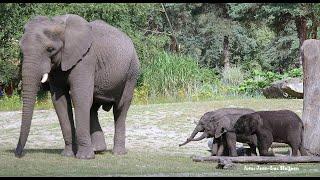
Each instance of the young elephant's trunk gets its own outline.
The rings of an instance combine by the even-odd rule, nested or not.
[[[205,131],[201,136],[195,139],[190,140],[193,141],[199,141],[203,139],[208,137],[208,135]]]
[[[198,124],[190,136],[184,143],[178,145],[181,146],[182,146],[190,142],[196,135],[199,131],[200,130],[201,130],[200,126]]]
[[[199,137],[195,139],[194,138],[198,132],[204,131],[202,129],[198,128],[197,127],[199,126],[197,126],[189,138],[183,143],[178,145],[181,146],[182,146],[192,141],[198,141],[203,139],[207,137],[209,135],[206,133],[204,133]]]

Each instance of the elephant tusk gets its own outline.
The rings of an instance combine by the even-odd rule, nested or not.
[[[48,77],[48,73],[45,73],[42,78],[41,83],[45,83],[47,81]]]

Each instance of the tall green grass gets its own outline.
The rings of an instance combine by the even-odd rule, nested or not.
[[[22,108],[22,99],[20,95],[19,96],[17,92],[13,92],[15,93],[11,96],[4,95],[4,96],[0,98],[0,111],[20,111]],[[39,93],[37,98],[36,100],[35,109],[52,109],[53,107],[53,105],[50,98],[48,93]]]
[[[184,98],[192,98],[196,91],[200,89],[205,83],[214,83],[217,79],[217,77],[212,70],[205,68],[200,68],[200,67],[195,60],[187,56],[167,53],[165,52],[160,52],[157,57],[151,60],[147,67],[143,71],[143,86],[148,93],[147,95],[151,98],[171,97]]]

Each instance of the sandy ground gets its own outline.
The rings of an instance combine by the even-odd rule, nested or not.
[[[281,109],[285,106],[294,111],[301,116],[302,110],[302,101],[280,101],[272,100],[273,106],[265,107],[266,100],[252,100],[237,100],[202,102],[172,103],[164,104],[138,105],[132,105],[128,113],[126,124],[126,147],[128,151],[149,151],[157,153],[184,156],[191,156],[195,155],[206,156],[210,155],[208,145],[208,139],[196,142],[192,142],[179,148],[178,144],[184,142],[191,133],[195,126],[194,121],[198,121],[202,115],[206,112],[215,110],[219,108],[226,107],[252,108],[256,110]],[[35,149],[39,148],[46,149],[64,149],[64,143],[60,127],[57,116],[54,110],[38,110],[34,111],[29,137],[25,148]],[[13,112],[0,112],[0,147],[14,149],[18,141],[21,121],[21,111],[15,111]],[[99,119],[105,135],[108,150],[112,149],[113,143],[114,125],[112,111],[106,112],[101,109],[99,111]]]
[[[195,126],[193,122],[201,117],[201,113],[191,113],[187,107],[180,111],[171,110],[161,105],[154,105],[152,108],[145,111],[143,106],[132,106],[128,114],[126,130],[126,147],[128,151],[132,150],[137,151],[144,151],[147,149],[156,153],[181,154],[188,156],[193,155],[209,155],[207,142],[209,140],[203,140],[200,142],[192,142],[183,147],[178,147],[178,144],[183,142],[189,135]],[[62,149],[64,147],[64,143],[57,116],[54,110],[36,110],[34,112],[30,132],[26,146],[26,147],[31,149],[38,148],[48,149],[53,148],[58,148]],[[18,141],[21,121],[21,111],[16,111],[14,112],[0,112],[0,146],[14,149]],[[99,119],[106,138],[107,149],[112,149],[113,143],[113,137],[114,129],[113,116],[111,112],[106,112],[101,109],[99,112]]]

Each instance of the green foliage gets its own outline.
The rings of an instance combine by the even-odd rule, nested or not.
[[[294,68],[289,71],[282,74],[275,73],[271,71],[264,72],[259,70],[253,70],[253,71],[250,76],[241,83],[236,90],[240,93],[246,94],[249,95],[260,94],[262,89],[270,85],[274,82],[278,80],[287,79],[285,78],[301,77],[302,75],[302,69],[300,68]]]
[[[212,82],[216,78],[214,72],[204,68],[200,68],[196,61],[189,57],[188,56],[169,54],[165,52],[160,52],[157,57],[151,60],[150,64],[144,69],[143,74],[144,77],[143,84],[144,85],[149,87],[150,96],[177,96],[179,92],[185,92],[186,96],[190,95],[196,88],[204,82]],[[201,78],[206,77],[205,80]]]
[[[234,66],[236,67],[231,67],[223,70],[222,75],[222,82],[226,84],[226,85],[235,86],[239,85],[243,81],[244,75],[242,71],[241,67],[240,67]]]
[[[275,80],[287,77],[302,77],[302,69],[295,69],[299,58],[299,40],[295,20],[300,17],[306,18],[308,29],[312,29],[315,20],[319,20],[320,14],[320,5],[309,3],[220,3],[215,4],[199,3],[164,3],[165,11],[160,3],[40,3],[0,3],[0,13],[4,15],[0,17],[0,81],[5,84],[12,83],[17,87],[21,78],[20,63],[22,56],[18,43],[23,31],[24,24],[31,18],[38,15],[48,16],[50,17],[70,13],[77,14],[89,21],[101,19],[125,32],[132,40],[136,48],[141,64],[141,68],[134,99],[134,103],[150,103],[152,99],[198,100],[203,99],[240,95],[254,95],[259,94],[260,89],[268,85]],[[223,66],[224,36],[228,36],[231,69],[224,71]],[[176,36],[180,50],[177,54],[168,53],[172,35]],[[43,92],[37,96],[45,102],[48,96]],[[172,26],[172,30],[164,13],[167,13]],[[252,72],[247,75],[243,72]]]

